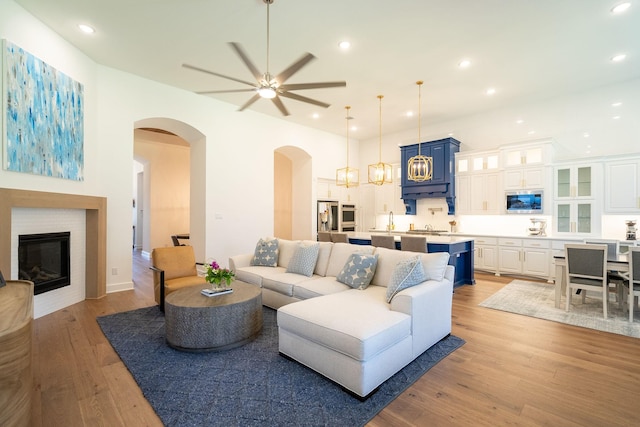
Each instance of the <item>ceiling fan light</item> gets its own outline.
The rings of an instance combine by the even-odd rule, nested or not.
[[[262,98],[271,99],[275,98],[276,96],[276,91],[274,88],[270,87],[262,87],[258,89],[258,93]]]

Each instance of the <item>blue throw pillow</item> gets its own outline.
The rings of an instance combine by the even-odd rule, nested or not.
[[[319,253],[320,243],[309,244],[308,246],[301,243],[296,249],[287,267],[286,272],[289,273],[295,273],[304,275],[308,277],[312,277]]]
[[[378,256],[377,254],[373,255],[355,253],[350,255],[342,270],[335,279],[340,282],[345,284],[355,289],[363,290],[369,285],[375,273]]]
[[[394,296],[399,292],[404,289],[414,286],[427,280],[425,275],[420,256],[418,256],[402,261],[396,265],[387,288],[387,302],[390,303]]]
[[[254,256],[251,261],[251,266],[261,266],[276,267],[278,260],[278,239],[260,239],[255,248]]]

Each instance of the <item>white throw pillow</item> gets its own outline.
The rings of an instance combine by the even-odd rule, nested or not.
[[[320,245],[317,243],[308,244],[300,243],[288,264],[286,271],[288,273],[295,273],[304,275],[308,277],[312,277],[318,257]]]
[[[397,264],[392,274],[390,282],[388,286],[386,295],[388,304],[392,302],[391,301],[396,294],[402,290],[423,282],[427,279],[424,272],[420,256],[418,256],[402,261]]]

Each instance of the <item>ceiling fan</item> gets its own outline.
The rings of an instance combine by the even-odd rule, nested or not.
[[[183,67],[230,80],[250,86],[252,88],[210,91],[200,91],[195,93],[204,94],[246,92],[256,92],[238,111],[242,111],[261,98],[270,99],[283,115],[288,116],[289,114],[280,97],[287,98],[319,106],[327,109],[330,104],[296,94],[289,91],[321,88],[346,87],[346,82],[342,81],[290,84],[285,84],[286,80],[316,57],[310,53],[306,53],[286,69],[275,76],[271,75],[269,69],[269,5],[275,0],[263,0],[267,5],[267,68],[265,73],[261,73],[253,63],[239,44],[235,42],[229,43],[253,75],[258,83],[254,83],[217,73],[212,71],[188,64],[182,64]]]

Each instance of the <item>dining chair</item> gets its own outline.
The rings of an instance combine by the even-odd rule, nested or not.
[[[584,305],[586,295],[586,291],[597,291],[602,293],[603,313],[604,319],[608,318],[607,310],[609,289],[607,275],[607,260],[608,248],[605,244],[600,245],[590,244],[565,244],[565,256],[567,265],[565,270],[566,284],[566,301],[565,310],[568,312],[570,308],[572,291],[578,289],[582,290],[582,301]]]
[[[427,246],[426,237],[422,236],[409,236],[401,235],[401,250],[404,251],[420,252],[425,253],[427,252]]]
[[[624,282],[628,279],[625,274],[623,274],[617,271],[608,271],[607,274],[609,286],[610,288],[614,288],[618,304],[622,308],[624,296]],[[584,239],[584,244],[603,244],[607,245],[608,250],[607,257],[614,260],[620,252],[619,240],[610,239]]]
[[[395,238],[393,235],[377,235],[373,234],[375,235],[371,235],[371,242],[372,246],[376,247],[380,247],[392,249],[396,249]]]
[[[638,305],[638,301],[640,298],[640,247],[630,247],[628,255],[629,269],[629,280],[624,284],[628,289],[627,299],[628,305],[626,306],[629,311],[629,322],[633,322],[634,310]]]
[[[348,237],[347,233],[331,233],[331,241],[335,243],[348,243]]]
[[[331,242],[331,233],[329,232],[319,231],[318,234],[318,241],[321,242]]]

